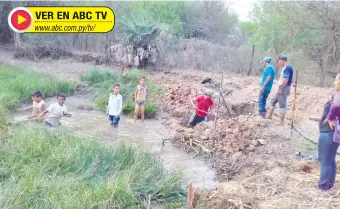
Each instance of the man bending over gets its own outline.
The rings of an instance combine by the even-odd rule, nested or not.
[[[190,101],[190,102],[192,106],[195,110],[195,112],[192,116],[189,122],[188,127],[193,127],[197,124],[201,122],[206,120],[208,114],[209,108],[213,114],[216,115],[215,111],[214,110],[214,104],[212,100],[212,92],[207,90],[206,90],[204,94],[205,95],[198,96],[198,97],[191,100]],[[196,101],[196,105],[195,103]]]

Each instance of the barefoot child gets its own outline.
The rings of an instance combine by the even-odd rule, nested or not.
[[[122,111],[123,98],[122,97],[119,93],[120,89],[120,85],[118,84],[116,84],[112,89],[113,92],[111,93],[110,94],[106,112],[106,114],[109,118],[110,123],[111,127],[117,128],[120,120],[120,115]]]
[[[134,121],[136,122],[138,115],[139,111],[141,116],[141,121],[144,122],[144,118],[145,118],[144,114],[145,108],[149,94],[149,90],[146,85],[146,79],[145,77],[141,77],[140,80],[140,84],[139,84],[135,93],[135,104]]]
[[[50,105],[47,109],[42,112],[36,117],[31,120],[37,120],[42,119],[45,114],[48,113],[49,113],[48,117],[44,120],[44,125],[48,127],[57,127],[61,125],[60,123],[60,119],[65,116],[65,117],[69,117],[73,116],[71,114],[67,112],[67,108],[65,104],[64,106],[65,99],[66,101],[66,96],[62,94],[58,94],[57,97],[57,102]]]
[[[43,100],[42,99],[42,93],[40,91],[36,91],[32,93],[32,97],[33,103],[31,106],[24,108],[19,109],[19,111],[25,111],[29,109],[33,109],[31,115],[27,117],[29,118],[27,119],[31,119],[37,117],[41,112],[45,111],[46,107],[46,106]]]

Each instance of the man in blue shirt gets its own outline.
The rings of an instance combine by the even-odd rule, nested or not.
[[[269,57],[265,57],[261,63],[265,66],[264,71],[262,75],[261,85],[260,88],[259,99],[258,104],[259,102],[259,113],[261,117],[265,118],[266,106],[266,102],[272,88],[275,76],[275,71],[273,67],[270,63],[271,63],[271,58]]]
[[[282,69],[281,72],[278,87],[277,94],[272,98],[271,105],[272,106],[269,112],[268,120],[272,118],[273,110],[274,110],[277,103],[279,103],[280,109],[280,123],[277,125],[283,126],[286,113],[286,111],[287,99],[290,93],[290,90],[293,78],[293,69],[291,65],[287,64],[287,57],[285,56],[280,56],[278,60],[277,59],[278,66]]]

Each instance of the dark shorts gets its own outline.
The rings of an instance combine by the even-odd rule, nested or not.
[[[144,105],[145,101],[138,100],[137,99],[136,104],[140,106],[144,106],[145,104]]]
[[[120,117],[118,116],[119,117],[115,117],[111,115],[109,115],[109,120],[111,124],[111,125],[116,126],[118,126],[119,120],[120,122]]]
[[[189,121],[189,125],[194,126],[199,123],[201,123],[201,122],[206,120],[206,117],[202,117],[197,115],[196,113],[195,116]]]

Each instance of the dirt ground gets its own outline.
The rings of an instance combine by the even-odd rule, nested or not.
[[[319,164],[315,161],[295,158],[295,153],[299,152],[311,154],[316,156],[316,145],[308,141],[295,131],[291,136],[290,122],[291,111],[289,113],[284,127],[273,126],[273,121],[258,119],[257,114],[258,78],[235,76],[229,76],[224,79],[222,93],[225,97],[225,105],[220,105],[220,116],[217,120],[216,131],[216,137],[214,137],[214,117],[208,122],[199,124],[193,130],[184,128],[193,111],[189,103],[189,98],[194,98],[201,93],[203,89],[208,88],[215,90],[214,102],[218,102],[218,90],[216,86],[220,81],[217,75],[206,73],[176,72],[169,74],[155,76],[165,88],[165,94],[160,97],[162,109],[166,114],[164,118],[169,126],[177,131],[176,140],[187,147],[191,139],[213,152],[213,162],[221,180],[229,180],[220,184],[218,189],[208,195],[205,200],[205,208],[288,208],[339,208],[340,198],[339,200],[340,186],[338,185],[329,192],[323,194],[316,188],[319,174]],[[322,112],[323,105],[331,95],[332,89],[297,85],[296,116],[295,126],[313,141],[317,143],[318,131],[317,122],[310,120],[311,117],[319,117]],[[199,83],[206,77],[211,77],[215,83],[203,85]],[[291,93],[288,109],[291,109],[293,98]]]
[[[219,117],[216,121],[216,133],[215,128],[214,117],[209,117],[209,122],[201,124],[190,130],[185,127],[193,111],[189,103],[189,99],[201,94],[203,89],[208,88],[214,90],[215,94],[213,98],[217,107],[219,92],[220,74],[183,70],[172,70],[165,72],[150,72],[153,80],[164,88],[164,93],[156,98],[160,105],[161,120],[167,127],[176,132],[173,137],[175,142],[192,155],[201,154],[198,158],[209,155],[212,166],[217,172],[221,183],[215,191],[210,192],[202,198],[204,202],[204,208],[214,208],[218,209],[227,208],[288,208],[339,208],[340,198],[340,186],[338,181],[335,188],[328,192],[319,192],[317,186],[319,167],[318,162],[295,158],[295,152],[301,152],[316,155],[316,145],[308,141],[295,132],[291,136],[290,121],[291,115],[289,111],[288,118],[284,127],[276,127],[272,121],[258,119],[257,114],[257,103],[259,78],[236,75],[224,75],[221,93],[225,101],[221,100],[220,105]],[[296,110],[296,126],[313,141],[317,141],[318,132],[317,123],[309,118],[320,116],[324,104],[331,95],[332,89],[298,85],[297,89]],[[65,78],[70,78],[78,83],[79,74],[89,69],[90,65],[68,60],[57,61],[45,60],[36,62],[24,60],[12,60],[10,51],[0,50],[0,61],[15,64],[41,66],[36,70]],[[200,83],[206,77],[212,78],[213,83],[204,85]],[[288,108],[290,111],[293,99],[291,94]],[[102,65],[101,69],[108,69]]]

